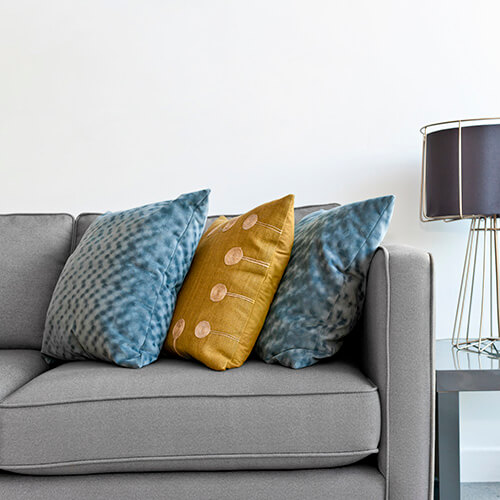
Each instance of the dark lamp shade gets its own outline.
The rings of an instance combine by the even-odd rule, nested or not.
[[[462,213],[463,217],[475,215],[500,215],[500,124],[490,124],[492,125],[462,126]],[[460,216],[459,195],[459,127],[437,131],[427,134],[425,178],[426,216],[430,218],[437,217],[453,217]]]

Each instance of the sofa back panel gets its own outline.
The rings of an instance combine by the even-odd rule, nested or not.
[[[328,210],[340,206],[338,203],[328,203],[330,204],[315,205],[311,205],[299,207],[295,207],[295,223],[297,223],[307,215],[316,211],[321,210]]]
[[[310,213],[323,209],[326,210],[339,206],[339,204],[335,203],[330,203],[332,204],[312,205],[295,208],[295,223],[299,222],[303,218]],[[209,227],[220,215],[208,216],[206,227]],[[236,217],[238,215],[226,215],[227,219],[228,218]]]
[[[82,213],[77,217],[75,227],[75,237],[74,246],[72,250],[74,250],[80,241],[86,231],[93,221],[101,214],[97,213]]]
[[[81,213],[76,220],[75,241],[75,247],[80,241],[83,235],[93,221],[101,214],[97,213]],[[331,204],[312,205],[295,208],[295,223],[299,222],[303,217],[315,211],[322,209],[327,210],[339,206],[337,203],[329,203]],[[206,227],[209,227],[219,216],[219,215],[208,216]],[[226,215],[227,218],[235,217],[235,215]]]
[[[81,213],[76,220],[75,243],[75,247],[80,241],[83,235],[93,221],[101,214],[97,213]],[[331,204],[312,205],[295,208],[295,223],[299,222],[304,217],[310,213],[322,209],[327,210],[339,206],[337,203],[329,203]],[[209,227],[219,216],[219,215],[208,216],[206,227]],[[235,215],[226,215],[227,218],[235,217]]]
[[[55,286],[61,271],[70,253],[73,235],[74,218],[67,214],[10,214],[0,216],[0,348],[24,348],[41,349],[46,312]]]

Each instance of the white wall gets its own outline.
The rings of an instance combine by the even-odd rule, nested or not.
[[[421,125],[445,119],[500,115],[499,86],[499,33],[500,3],[494,0],[347,1],[277,0],[190,1],[148,0],[36,1],[2,0],[0,12],[0,212],[31,211],[99,211],[120,209],[173,197],[180,193],[208,186],[212,188],[211,213],[244,211],[255,205],[290,192],[295,193],[297,205],[334,201],[346,202],[387,193],[397,194],[397,206],[388,240],[412,244],[429,250],[435,255],[437,272],[437,336],[449,337],[467,229],[463,223],[422,225],[418,219]],[[500,399],[491,393],[482,405],[491,429],[500,408]],[[464,431],[464,448],[473,449],[484,447],[489,434]],[[467,468],[468,479],[478,478],[474,465]],[[474,404],[474,395],[470,396],[466,408]]]

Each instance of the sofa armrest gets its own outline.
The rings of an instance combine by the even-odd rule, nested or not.
[[[395,245],[378,248],[372,261],[368,276],[362,336],[362,362],[365,372],[378,387],[382,411],[382,427],[378,465],[386,480],[386,498],[399,500],[432,498],[434,474],[433,452],[434,448],[434,357],[433,266],[430,254],[410,247]]]

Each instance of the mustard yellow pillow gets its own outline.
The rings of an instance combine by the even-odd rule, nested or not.
[[[197,248],[191,267],[179,293],[174,313],[165,344],[167,350],[182,357],[197,359],[212,369],[221,370],[241,366],[250,354],[265,320],[270,305],[290,257],[294,233],[294,195],[289,196],[264,204],[238,217],[229,220],[225,217],[219,217],[209,228],[202,237]]]

